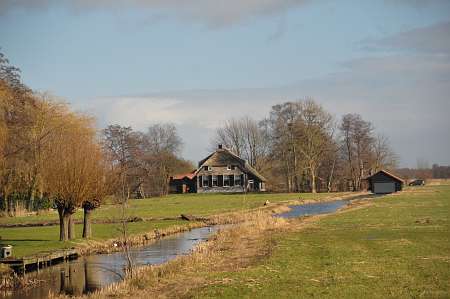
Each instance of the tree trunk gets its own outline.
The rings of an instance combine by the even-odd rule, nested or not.
[[[317,193],[316,186],[316,176],[314,172],[312,170],[311,172],[311,192],[313,193]]]
[[[84,207],[84,212],[83,229],[83,233],[82,237],[85,238],[90,238],[91,236],[91,215],[92,209],[87,208],[89,207]]]
[[[64,208],[58,208],[58,212],[60,225],[60,241],[66,241],[68,238],[68,232],[67,228],[68,222],[68,217],[64,210]]]
[[[333,162],[329,178],[328,182],[327,187],[328,192],[331,192],[332,190],[332,184],[334,171],[336,162],[336,157],[333,161]]]
[[[35,193],[35,188],[33,187],[30,191],[28,203],[27,210],[31,212],[32,211],[34,210],[34,203],[35,195],[36,191]]]
[[[75,225],[73,217],[73,214],[69,214],[68,217],[68,239],[73,240],[71,239],[75,239]]]
[[[5,204],[5,211],[8,216],[9,214],[9,198],[8,193],[5,193],[5,198],[4,196]]]

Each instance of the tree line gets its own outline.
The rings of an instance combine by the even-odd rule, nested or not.
[[[91,117],[82,113],[72,111],[69,105],[50,95],[36,92],[22,83],[19,69],[11,65],[4,54],[0,54],[0,213],[5,216],[12,216],[52,208],[58,211],[60,226],[60,240],[75,239],[74,220],[73,214],[81,207],[84,211],[83,237],[89,238],[91,234],[90,214],[107,198],[123,203],[132,196],[167,195],[169,177],[177,170],[185,168],[190,170],[193,166],[179,157],[180,149],[182,144],[174,126],[169,124],[157,124],[152,126],[145,132],[134,131],[129,127],[111,125],[100,131],[96,129],[95,120]]]
[[[211,144],[222,144],[247,160],[255,168],[269,179],[269,189],[275,191],[298,192],[339,191],[350,190],[357,191],[363,188],[362,182],[366,176],[383,168],[392,169],[396,167],[397,159],[386,137],[376,133],[373,125],[358,114],[346,114],[341,119],[337,120],[319,104],[310,98],[302,100],[287,102],[273,106],[268,116],[260,121],[245,117],[226,121],[216,132]]]
[[[396,171],[404,178],[408,180],[413,179],[450,179],[450,166],[446,166],[437,164],[433,164],[431,167],[426,163],[418,163],[418,166],[415,168],[401,168]]]

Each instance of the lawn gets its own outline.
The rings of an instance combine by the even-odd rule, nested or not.
[[[182,213],[204,216],[233,211],[255,208],[263,205],[266,200],[273,202],[280,202],[298,199],[320,199],[331,195],[326,193],[314,194],[306,193],[296,194],[288,193],[282,194],[260,193],[243,195],[233,194],[194,194],[172,195],[165,197],[136,200],[131,200],[127,213],[130,217],[155,218],[155,220],[142,222],[130,223],[129,230],[131,234],[143,233],[152,231],[156,228],[164,228],[185,223],[180,220],[160,220],[158,219],[178,217]],[[58,242],[59,226],[48,226],[46,227],[0,228],[0,244],[9,244],[13,246],[15,256],[19,257],[43,251],[73,247],[80,243],[81,239],[68,242]],[[51,211],[45,214],[12,218],[8,217],[0,218],[0,223],[28,223],[58,220],[57,212]],[[93,224],[93,235],[96,240],[109,239],[118,236],[117,224]],[[93,212],[93,219],[116,219],[120,217],[120,208],[115,205],[104,205]],[[76,225],[77,236],[81,236],[82,225]],[[76,219],[82,219],[82,210],[76,213]],[[340,194],[332,194],[337,197]]]
[[[209,274],[207,286],[192,290],[189,295],[196,298],[300,298],[308,297],[323,298],[450,298],[450,186],[417,187],[397,195],[378,198],[370,206],[324,217],[314,225],[304,229],[272,236],[276,245],[271,256],[241,271],[215,272]]]

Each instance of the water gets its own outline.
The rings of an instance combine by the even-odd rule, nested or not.
[[[334,212],[340,208],[345,206],[349,204],[349,200],[337,200],[333,201],[316,203],[288,206],[292,209],[290,211],[275,215],[278,217],[287,218],[293,218],[303,216],[322,214],[330,213]]]
[[[0,294],[0,298],[17,299],[34,299],[47,298],[50,291],[63,294],[72,295],[80,295],[89,293],[102,288],[111,284],[122,280],[127,262],[125,256],[121,251],[117,253],[93,255],[84,257],[68,262],[62,263],[43,269],[38,273],[36,271],[25,274],[27,277],[45,281],[37,287],[24,290],[15,290],[11,292]],[[168,261],[180,255],[188,254],[195,245],[202,241],[205,241],[219,227],[204,227],[163,238],[151,244],[145,246],[133,248],[131,252],[134,265],[139,266],[152,264],[157,265]]]

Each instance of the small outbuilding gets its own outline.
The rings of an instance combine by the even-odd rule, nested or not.
[[[376,194],[387,194],[397,192],[402,190],[404,183],[403,179],[385,170],[381,170],[376,173],[366,178],[368,185],[368,190]]]
[[[194,172],[189,172],[191,173],[188,173],[176,175],[170,178],[169,187],[169,192],[172,193],[195,193],[196,191],[196,186],[195,181],[192,180],[196,177]]]

